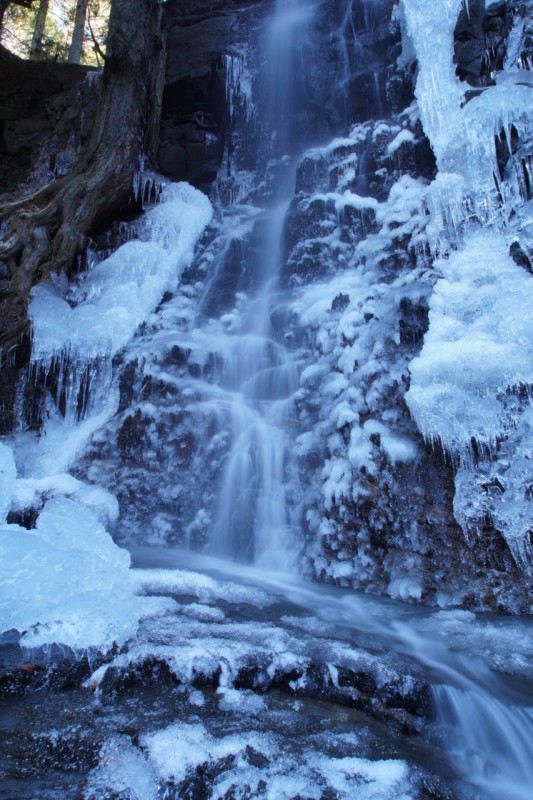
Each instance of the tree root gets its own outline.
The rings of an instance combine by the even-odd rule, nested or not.
[[[0,249],[0,261],[6,279],[0,281],[0,356],[5,362],[7,352],[11,361],[16,360],[15,349],[25,352],[19,359],[29,358],[28,349],[19,347],[29,334],[28,309],[32,288],[55,272],[65,272],[70,279],[74,276],[77,258],[88,246],[89,238],[96,230],[108,227],[131,196],[133,174],[139,169],[141,152],[154,153],[159,127],[160,100],[162,95],[165,57],[165,37],[161,26],[162,8],[159,0],[114,0],[111,12],[105,70],[98,87],[99,94],[98,109],[89,141],[73,172],[52,182],[31,194],[0,204],[0,220],[5,223]]]
[[[0,216],[7,213],[7,223],[3,242],[0,246],[0,259],[7,267],[10,278],[0,303],[1,324],[0,343],[4,352],[17,344],[22,334],[28,331],[27,312],[32,287],[54,273],[64,272],[71,278],[75,270],[77,257],[83,253],[96,224],[103,214],[110,219],[131,189],[131,170],[117,169],[117,165],[107,160],[106,164],[95,164],[91,174],[75,173],[51,184],[33,195],[0,208]],[[89,180],[91,184],[91,191],[86,191]]]

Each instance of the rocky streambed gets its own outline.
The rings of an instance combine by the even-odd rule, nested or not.
[[[435,688],[464,687],[477,672],[479,697],[486,693],[486,681],[515,708],[519,725],[531,725],[532,684],[528,666],[531,650],[523,623],[478,618],[467,612],[427,612],[330,588],[285,581],[285,577],[241,568],[225,574],[230,566],[206,559],[190,568],[191,555],[169,551],[150,551],[150,566],[133,569],[132,580],[146,612],[135,637],[121,648],[105,653],[73,654],[54,648],[48,652],[22,651],[14,638],[5,636],[1,648],[0,797],[15,799],[110,798],[274,798],[331,800],[345,798],[457,798],[490,797],[461,779],[461,768],[449,747],[466,732],[446,721],[436,702]],[[481,745],[476,755],[498,782],[502,767]],[[520,792],[521,771],[511,764],[507,785]],[[148,551],[138,549],[133,559],[146,562]],[[455,653],[468,640],[469,658]],[[513,736],[501,719],[502,736]]]

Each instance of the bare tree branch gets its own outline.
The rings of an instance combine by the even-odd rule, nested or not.
[[[98,63],[99,64],[98,58],[100,57],[105,65],[106,61],[106,56],[95,36],[90,17],[90,13],[89,13],[87,21],[90,35],[93,43],[93,49],[96,55]]]

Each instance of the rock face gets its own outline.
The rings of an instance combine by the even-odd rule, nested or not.
[[[93,90],[97,76],[95,70],[77,65],[26,61],[19,59],[0,46],[0,196],[9,199],[19,192],[28,193],[69,172],[89,138],[96,108],[96,100]],[[13,354],[2,353],[0,359],[0,433],[9,433],[15,423],[15,411],[17,386],[23,380],[30,353],[30,342],[25,337]],[[9,276],[6,266],[0,260],[0,293],[6,292]],[[6,333],[10,325],[17,327],[23,321],[16,319],[2,319],[2,333]]]
[[[88,138],[95,109],[89,76],[95,74],[94,70],[77,65],[24,61],[14,56],[0,47],[0,65],[2,76],[0,87],[0,193],[14,191],[27,179],[31,170],[34,182],[39,182],[63,175],[69,170],[75,157]],[[49,142],[46,148],[41,147],[48,138]]]
[[[256,16],[264,14],[264,2],[217,1],[194,3],[179,0],[168,4],[167,13],[168,39],[168,55],[161,127],[160,145],[157,157],[161,172],[174,180],[185,180],[208,192],[217,175],[222,160],[228,124],[227,107],[228,63],[224,55],[242,42],[245,28],[253,27]]]
[[[190,3],[183,1],[167,3],[168,53],[160,141],[157,157],[159,171],[175,180],[186,180],[208,191],[215,178],[222,159],[227,125],[226,70],[222,54],[242,40],[241,16],[255,7],[265,6],[264,2],[247,1]],[[97,71],[78,65],[24,61],[0,47],[2,78],[0,89],[0,193],[13,192],[30,176],[33,185],[66,174],[89,135],[95,111],[91,80],[97,80]]]
[[[485,0],[474,0],[460,11],[454,34],[454,52],[457,76],[474,87],[486,85],[491,81],[491,74],[494,69],[502,70],[506,51],[506,39],[512,25],[512,11],[507,2],[495,2],[485,9]]]

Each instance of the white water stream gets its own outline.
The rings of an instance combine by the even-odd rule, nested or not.
[[[271,322],[271,311],[287,303],[279,286],[282,240],[287,211],[294,192],[294,179],[297,160],[286,148],[290,148],[290,116],[296,104],[302,104],[300,81],[304,65],[303,47],[315,4],[302,0],[277,0],[273,16],[267,27],[265,47],[267,68],[263,88],[265,118],[271,123],[271,147],[276,156],[285,156],[285,165],[274,187],[272,201],[259,217],[263,247],[252,266],[254,289],[240,297],[238,317],[221,348],[223,355],[222,377],[213,399],[229,420],[232,444],[218,492],[214,528],[209,537],[212,553],[252,562],[267,569],[296,567],[298,536],[291,528],[286,500],[287,472],[291,445],[287,432],[294,394],[298,389],[302,365],[296,353],[274,339]],[[221,288],[216,269],[200,308],[200,325],[203,307],[216,302],[216,292]]]
[[[421,667],[427,680],[431,685],[436,718],[428,733],[433,743],[446,752],[460,777],[475,790],[474,796],[480,800],[529,800],[533,783],[533,690],[530,664],[529,679],[523,680],[495,672],[490,664],[508,660],[511,673],[514,647],[517,659],[531,657],[531,636],[527,620],[506,621],[501,618],[483,618],[461,612],[434,612],[412,608],[400,603],[303,581],[290,572],[280,572],[188,552],[136,547],[131,550],[135,564],[142,567],[193,570],[224,580],[230,579],[271,593],[294,614],[296,607],[327,623],[328,638],[341,637],[405,657]],[[460,623],[449,629],[456,613]]]
[[[299,387],[300,364],[295,353],[288,350],[273,338],[270,321],[271,308],[279,295],[277,283],[280,259],[280,243],[287,204],[284,203],[265,213],[268,245],[258,266],[257,289],[241,305],[238,326],[229,333],[223,347],[224,356],[220,386],[216,387],[214,401],[225,413],[230,425],[232,444],[218,493],[215,528],[210,536],[212,552],[252,562],[270,569],[283,566],[294,557],[295,542],[288,532],[288,514],[285,501],[287,437],[285,432],[293,395]]]

